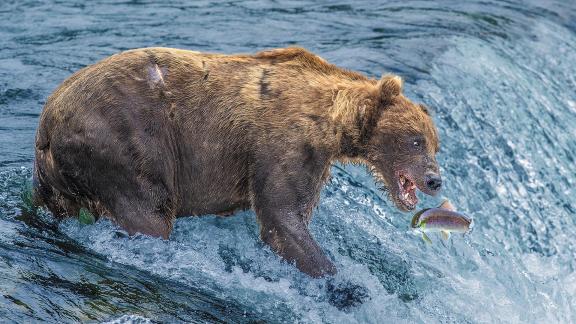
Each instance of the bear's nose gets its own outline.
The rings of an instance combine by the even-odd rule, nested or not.
[[[426,184],[429,189],[435,191],[441,190],[440,189],[442,185],[442,180],[440,176],[438,175],[428,175],[426,180]]]

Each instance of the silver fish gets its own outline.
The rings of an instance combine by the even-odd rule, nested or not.
[[[431,239],[425,234],[431,232],[440,232],[445,240],[448,240],[451,232],[460,233],[465,233],[469,232],[472,226],[472,220],[466,216],[455,211],[454,208],[450,202],[446,200],[439,206],[435,208],[424,209],[415,214],[412,219],[411,226],[414,230],[421,232],[423,240],[429,243],[432,243]]]

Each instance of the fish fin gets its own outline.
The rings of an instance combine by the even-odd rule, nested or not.
[[[422,233],[422,237],[425,242],[431,244],[432,244],[432,242],[430,238],[424,233]]]
[[[456,209],[453,205],[448,199],[444,199],[443,202],[436,208],[440,208],[452,211],[456,211]]]
[[[450,232],[446,231],[441,231],[442,238],[445,240],[448,240],[450,237]]]

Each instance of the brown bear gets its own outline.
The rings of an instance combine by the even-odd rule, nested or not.
[[[437,132],[425,106],[412,102],[403,95],[401,78],[394,76],[385,76],[378,80],[340,68],[301,48],[274,49],[251,55],[222,55],[167,48],[144,48],[119,53],[77,72],[61,84],[48,99],[41,116],[35,142],[35,194],[38,202],[58,217],[78,215],[80,208],[86,208],[95,215],[109,218],[132,235],[138,232],[168,239],[175,217],[210,214],[230,215],[237,210],[253,208],[259,221],[261,239],[282,257],[313,277],[336,273],[336,269],[309,233],[308,225],[331,166],[335,161],[361,163],[368,166],[399,209],[406,211],[414,209],[417,202],[416,187],[427,194],[434,194],[442,187],[435,155],[439,148]]]

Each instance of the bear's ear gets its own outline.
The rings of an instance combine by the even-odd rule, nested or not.
[[[401,94],[403,81],[399,76],[393,75],[383,75],[381,79],[380,79],[378,83],[378,87],[380,92],[381,100],[384,101],[389,100]]]

